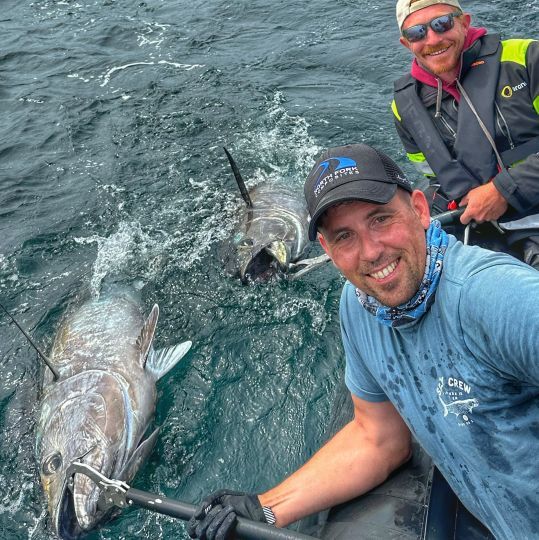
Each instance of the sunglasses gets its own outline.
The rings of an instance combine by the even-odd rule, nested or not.
[[[429,23],[418,24],[402,30],[402,36],[410,42],[417,42],[423,40],[427,35],[429,25],[431,29],[438,34],[442,34],[450,30],[454,27],[454,18],[462,15],[462,11],[456,11],[451,13],[440,16],[433,19]]]

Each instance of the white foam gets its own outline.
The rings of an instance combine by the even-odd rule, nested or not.
[[[48,512],[46,508],[44,508],[39,516],[35,520],[34,526],[28,526],[28,539],[30,540],[35,537],[38,537],[38,534],[42,532],[44,525],[48,519]]]
[[[91,81],[92,78],[93,80],[93,76],[89,77],[88,78],[84,77],[78,73],[72,73],[67,75],[67,78],[71,78],[78,79],[82,80],[82,81],[87,83]]]
[[[156,61],[147,61],[135,62],[119,66],[114,67],[108,70],[103,77],[103,82],[99,85],[102,87],[106,86],[110,81],[111,78],[114,73],[133,67],[138,66],[150,66],[158,64],[164,64],[173,66],[187,71],[204,66],[203,64],[189,64],[174,62],[163,60]]]
[[[315,333],[321,336],[326,328],[326,310],[324,305],[314,300],[305,298],[291,298],[290,300],[274,308],[275,317],[285,323],[288,319],[296,317],[301,311],[307,311],[311,318],[311,330]]]
[[[107,276],[113,276],[121,275],[134,280],[149,280],[155,277],[161,268],[160,261],[161,256],[169,249],[170,237],[161,231],[148,232],[143,230],[139,222],[135,221],[128,222],[123,221],[118,224],[117,231],[107,237],[102,237],[98,235],[93,235],[86,237],[74,237],[73,241],[81,245],[97,244],[97,255],[93,267],[91,282],[91,291],[93,295],[98,296],[103,279]],[[155,238],[154,234],[159,234],[159,239]]]
[[[17,498],[10,499],[4,498],[0,507],[2,513],[14,515],[19,510],[26,508],[25,499],[31,499],[34,488],[34,483],[30,481],[24,481],[20,486]],[[9,480],[4,478],[0,478],[3,485],[9,485]]]
[[[294,177],[294,183],[300,187],[318,155],[322,149],[308,133],[309,125],[303,116],[290,115],[284,106],[285,98],[281,91],[275,92],[266,112],[265,126],[258,127],[256,132],[249,134],[249,138],[239,141],[237,145],[245,152],[250,154],[255,147],[257,154],[257,159],[261,164],[261,169],[273,171],[269,175],[271,181],[282,182],[286,177],[286,183],[290,183],[290,177]],[[254,174],[255,179],[264,179],[265,173],[258,169]],[[245,132],[249,132],[248,128]]]
[[[8,281],[11,288],[15,282],[19,281],[19,276],[15,266],[15,261],[10,259],[4,254],[0,252],[0,273],[3,275],[0,281],[0,285],[4,285]]]
[[[232,189],[223,189],[223,180],[213,176],[197,182],[191,177],[188,181],[191,189],[185,190],[160,208],[160,218],[175,223],[175,229],[171,234],[168,249],[169,255],[174,258],[174,264],[179,268],[186,269],[191,267],[198,262],[218,243],[230,238],[237,220],[236,192]]]
[[[171,26],[170,24],[163,24],[155,22],[143,21],[145,28],[137,34],[137,41],[140,47],[144,47],[149,45],[158,50],[165,38],[165,34]],[[133,21],[138,24],[139,24],[139,21]]]

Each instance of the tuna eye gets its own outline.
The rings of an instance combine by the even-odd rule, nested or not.
[[[46,459],[42,466],[42,471],[45,475],[49,475],[53,474],[61,467],[62,463],[62,457],[60,453],[56,453]]]

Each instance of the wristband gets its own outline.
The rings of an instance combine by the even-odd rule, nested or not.
[[[266,520],[269,525],[275,525],[276,521],[276,517],[271,508],[267,506],[263,506],[262,509],[264,516]]]

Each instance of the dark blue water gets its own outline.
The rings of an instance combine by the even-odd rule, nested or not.
[[[0,15],[0,180],[0,298],[47,351],[64,308],[86,290],[97,292],[104,277],[113,275],[142,286],[147,311],[155,301],[161,309],[156,345],[168,345],[190,338],[195,344],[187,359],[161,383],[157,421],[162,427],[157,447],[135,482],[138,487],[193,502],[210,490],[222,487],[262,491],[296,468],[322,443],[343,361],[337,316],[341,277],[329,266],[300,280],[245,287],[224,272],[221,258],[226,240],[232,236],[242,204],[221,147],[229,147],[249,183],[268,182],[293,186],[301,197],[303,180],[315,157],[325,146],[364,141],[387,151],[411,174],[393,129],[390,108],[392,82],[408,64],[407,51],[398,44],[393,2],[340,0],[304,2],[70,0],[23,2],[3,0]],[[0,432],[0,537],[46,539],[51,535],[33,453],[41,367],[18,331],[2,317],[0,321]],[[482,0],[472,3],[477,22],[510,36],[537,37],[539,1]],[[182,523],[143,511],[128,510],[90,538],[185,538]]]

